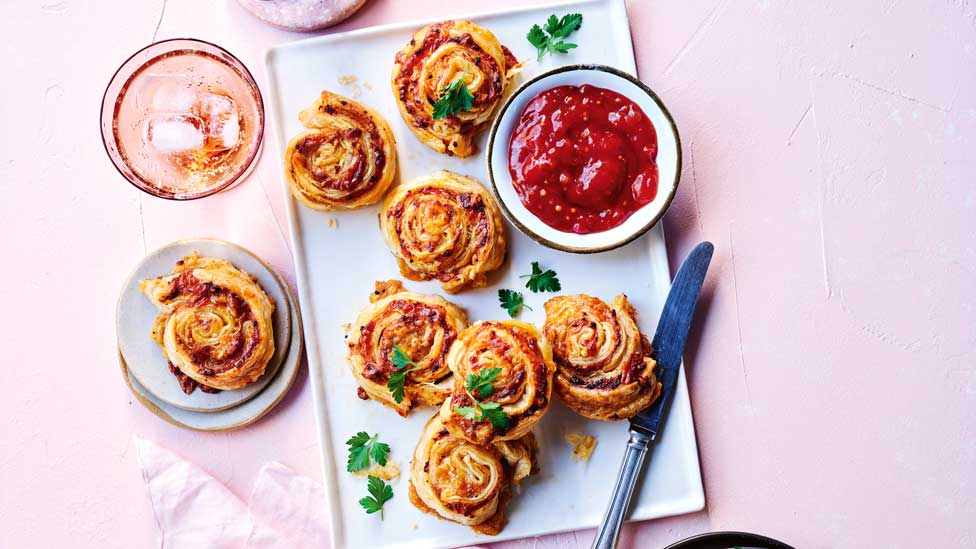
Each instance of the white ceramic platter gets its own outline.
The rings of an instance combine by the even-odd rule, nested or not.
[[[213,239],[196,239],[173,242],[147,255],[134,270],[125,284],[119,298],[117,313],[117,334],[119,349],[131,375],[144,389],[169,406],[196,412],[216,412],[237,406],[256,396],[275,376],[287,352],[292,335],[291,315],[287,288],[269,266],[248,250],[230,243]],[[141,280],[172,274],[176,262],[195,251],[203,257],[214,257],[228,260],[238,268],[256,277],[260,285],[276,304],[272,319],[275,342],[275,352],[264,373],[257,381],[239,390],[206,393],[198,389],[188,395],[183,392],[174,376],[169,372],[168,362],[157,343],[150,338],[150,331],[159,311],[138,288]]]
[[[309,210],[290,198],[287,204],[306,339],[320,445],[335,548],[452,547],[597,526],[605,508],[625,448],[628,425],[585,420],[555,401],[535,431],[541,444],[540,474],[527,480],[509,506],[509,523],[496,538],[474,534],[470,529],[420,512],[409,503],[405,476],[394,483],[395,497],[385,507],[385,519],[365,514],[356,501],[367,494],[365,480],[345,473],[346,439],[359,430],[377,433],[393,447],[393,458],[405,473],[423,425],[435,409],[417,411],[406,420],[376,402],[358,400],[355,382],[346,362],[343,327],[366,304],[375,280],[401,278],[377,226],[378,205],[353,212],[326,213]],[[369,104],[389,120],[397,139],[401,180],[406,180],[444,168],[473,176],[487,184],[483,134],[478,155],[464,160],[438,154],[422,145],[402,122],[388,84],[394,55],[427,20],[323,36],[272,48],[267,54],[270,109],[281,155],[289,138],[302,130],[297,117],[325,88]],[[474,320],[505,318],[496,296],[499,288],[521,288],[534,311],[523,311],[520,319],[542,325],[543,302],[553,294],[530,294],[519,279],[535,260],[558,271],[564,293],[586,292],[610,301],[619,292],[626,292],[641,316],[641,329],[652,335],[671,280],[661,227],[621,249],[594,255],[578,255],[544,248],[508,225],[509,257],[487,287],[450,297]],[[583,2],[475,15],[445,12],[443,18],[470,19],[492,30],[527,65],[520,82],[562,64],[601,63],[632,73],[636,72],[624,0],[594,0]],[[667,424],[629,515],[633,521],[697,511],[704,502],[688,391],[681,373]],[[535,50],[524,38],[529,28],[554,13],[561,14],[580,11],[584,17],[583,28],[572,36],[580,48],[537,64]],[[599,440],[590,462],[572,462],[565,434],[587,432]],[[441,294],[437,283],[406,283],[409,290]]]

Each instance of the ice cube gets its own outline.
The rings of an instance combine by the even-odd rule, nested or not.
[[[152,112],[162,112],[186,114],[191,112],[197,100],[197,95],[184,85],[179,85],[167,86],[159,88],[154,95],[152,106]]]
[[[145,141],[159,152],[166,153],[180,153],[196,151],[203,148],[205,138],[203,121],[197,116],[185,114],[153,114],[147,119],[145,129]]]
[[[239,111],[235,101],[225,95],[208,93],[198,95],[194,111],[205,124],[206,140],[206,150],[225,150],[233,148],[237,145],[240,137],[240,128]]]
[[[197,103],[197,95],[190,87],[193,80],[191,75],[175,73],[177,74],[145,74],[137,96],[137,106],[150,112],[157,113],[168,113],[189,114]]]

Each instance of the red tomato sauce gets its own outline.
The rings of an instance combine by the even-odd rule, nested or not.
[[[658,173],[656,162],[657,142],[655,128],[644,112],[631,100],[613,91],[589,85],[577,86],[559,86],[540,93],[527,104],[519,118],[509,144],[509,168],[516,191],[525,207],[547,225],[561,231],[584,234],[606,231],[620,225],[636,211],[653,200],[657,193]]]

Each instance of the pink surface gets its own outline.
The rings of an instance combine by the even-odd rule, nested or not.
[[[687,359],[708,507],[705,512],[626,527],[626,542],[652,548],[704,530],[739,529],[763,532],[802,547],[976,547],[976,293],[973,289],[976,189],[971,185],[976,127],[976,10],[968,2],[630,2],[640,76],[660,93],[676,118],[683,139],[685,164],[681,188],[665,223],[673,263],[702,238],[716,243],[716,255]],[[231,191],[195,203],[172,203],[146,196],[124,182],[106,158],[98,134],[98,107],[105,83],[123,58],[155,38],[194,36],[217,42],[239,56],[264,84],[262,52],[267,46],[301,37],[264,26],[231,1],[172,0],[161,2],[27,0],[3,3],[0,18],[5,77],[0,105],[0,216],[6,229],[0,243],[5,266],[0,292],[5,395],[0,404],[0,547],[147,547],[157,535],[129,436],[138,433],[191,459],[245,498],[260,466],[274,459],[316,479],[321,478],[306,374],[272,415],[237,433],[199,434],[172,427],[147,412],[130,396],[117,371],[114,324],[115,297],[125,277],[145,252],[177,238],[211,236],[243,243],[293,279],[276,150],[269,146],[251,178]],[[439,1],[374,0],[335,31],[447,13]],[[448,11],[458,14],[526,2],[454,0]],[[590,532],[539,541],[540,547],[588,547]]]

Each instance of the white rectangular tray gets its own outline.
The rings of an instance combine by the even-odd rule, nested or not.
[[[405,420],[378,403],[358,400],[355,382],[346,363],[342,328],[364,306],[376,280],[400,278],[394,259],[384,244],[377,223],[378,205],[353,212],[323,213],[304,208],[288,195],[287,205],[320,445],[335,548],[446,547],[539,535],[596,526],[601,518],[625,448],[628,424],[590,421],[573,414],[557,400],[535,430],[541,446],[540,474],[525,481],[510,505],[509,522],[498,537],[477,535],[467,527],[439,520],[412,507],[406,494],[409,460],[424,423],[435,411],[420,409]],[[371,28],[307,39],[269,49],[266,58],[269,85],[269,105],[282,155],[289,138],[302,130],[296,116],[325,89],[349,96],[377,109],[390,123],[397,138],[401,181],[444,168],[473,176],[486,183],[483,135],[478,156],[462,160],[433,152],[419,142],[403,123],[388,84],[394,55],[427,20]],[[609,300],[625,291],[639,312],[641,330],[652,334],[670,284],[669,267],[661,227],[617,251],[593,255],[576,255],[543,248],[508,225],[509,257],[492,286],[448,297],[467,310],[470,320],[506,318],[496,299],[498,288],[522,288],[533,311],[523,310],[520,319],[542,325],[544,301],[553,294],[531,294],[519,279],[534,260],[558,271],[564,294],[584,292]],[[565,63],[603,63],[634,74],[636,70],[624,0],[591,0],[581,2],[479,14],[452,14],[455,19],[470,19],[487,27],[527,65],[518,82]],[[668,422],[631,509],[631,521],[698,511],[705,505],[685,376],[681,372]],[[385,507],[385,520],[364,513],[357,501],[366,494],[366,481],[345,472],[346,439],[359,430],[377,433],[393,447],[392,457],[404,473],[394,485],[395,497]],[[537,64],[535,50],[524,38],[530,27],[554,13],[560,14],[582,12],[584,25],[572,38],[581,46],[567,55],[554,55]],[[594,435],[599,442],[589,463],[572,462],[565,434],[580,431]],[[406,284],[409,290],[442,294],[436,282]],[[339,84],[342,76],[356,76],[356,83]]]

